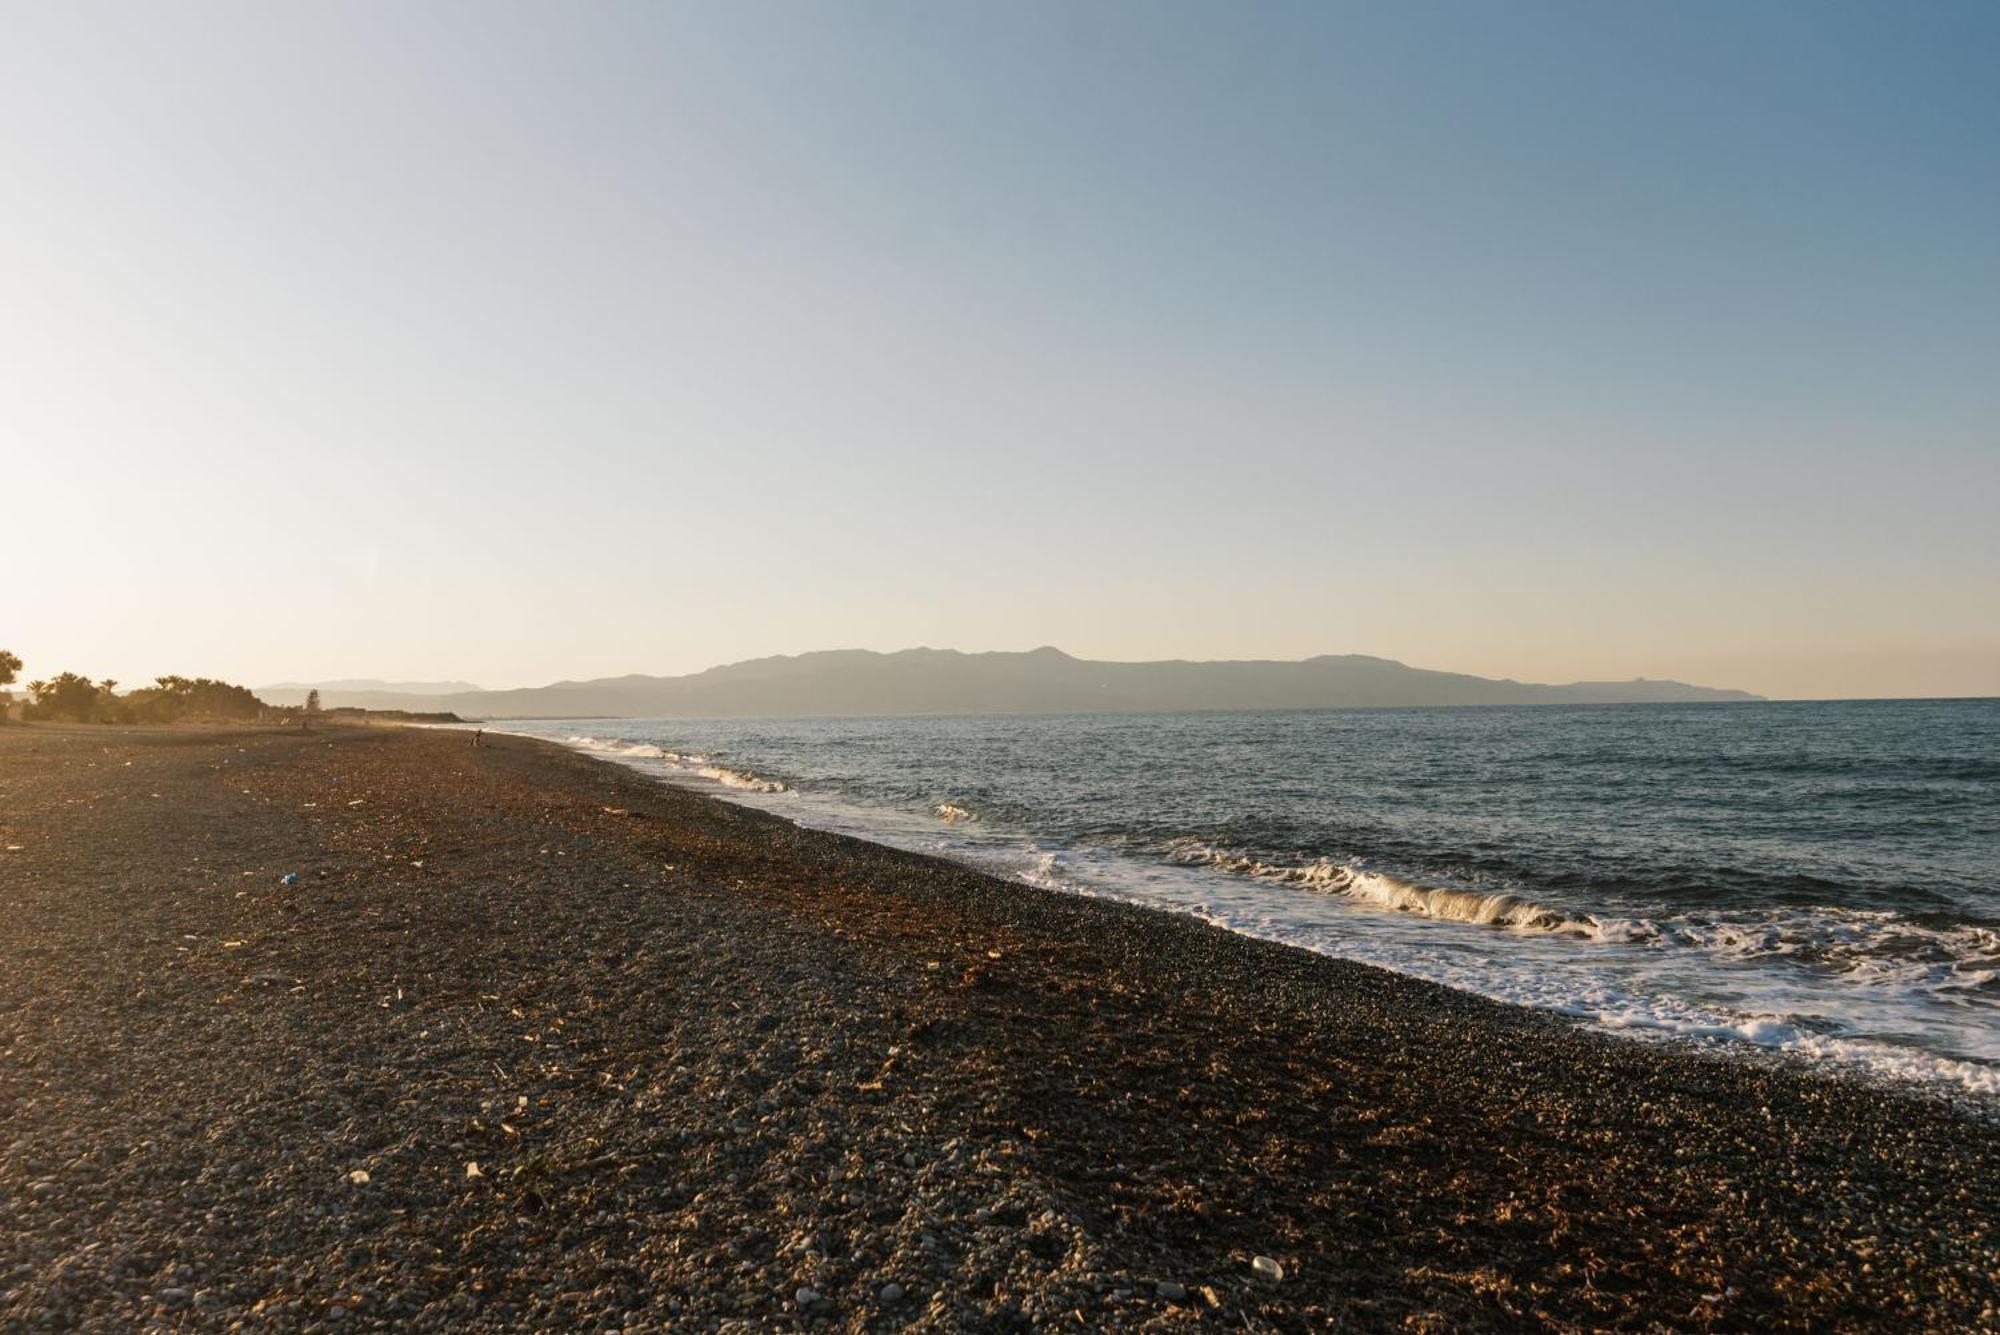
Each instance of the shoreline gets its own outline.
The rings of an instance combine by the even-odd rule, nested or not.
[[[1005,1329],[1030,1325],[1565,1329],[1612,1325],[1967,1328],[1999,1322],[2000,1128],[1946,1101],[1819,1072],[1596,1033],[1565,1020],[1146,908],[1006,882],[946,860],[809,829],[546,742],[493,733],[476,749],[455,729],[384,728],[297,734],[0,731],[1,888],[0,1089],[0,1323],[310,1323],[535,1326]],[[1283,1266],[1275,1285],[1251,1270],[1260,1255]]]
[[[842,816],[880,817],[853,803],[810,801],[789,783],[769,781],[755,772],[729,769],[709,757],[680,755],[649,742],[488,728],[498,734],[546,744],[613,765],[692,794],[758,811],[812,830],[926,858],[1034,892],[1066,895],[1166,914],[1279,947],[1383,971],[1503,1007],[1553,1018],[1615,1041],[1662,1045],[1689,1055],[1760,1064],[1817,1077],[1855,1082],[1888,1094],[1935,1100],[1964,1115],[2000,1121],[2000,1094],[1991,1088],[1991,1068],[1917,1046],[1904,1051],[1873,1040],[1773,1044],[1740,1034],[1666,1023],[1613,1023],[1583,1010],[1526,1001],[1443,977],[1431,977],[1362,955],[1343,954],[1213,915],[1210,910],[1072,879],[1062,886],[1035,880],[969,854],[942,851],[878,825],[856,828]],[[1889,1056],[1912,1065],[1884,1065]]]

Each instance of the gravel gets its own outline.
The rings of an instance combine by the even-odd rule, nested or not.
[[[1901,1091],[1596,1035],[1558,1020],[1132,908],[1043,893],[645,782],[627,771],[526,740],[397,729],[146,731],[0,727],[0,847],[0,1031],[0,1330],[263,1329],[893,1330],[1124,1329],[1991,1329],[2000,1323],[1995,1219],[2000,1133],[1991,1117]]]

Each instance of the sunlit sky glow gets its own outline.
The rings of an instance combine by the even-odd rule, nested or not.
[[[259,4],[10,5],[0,53],[0,639],[38,675],[463,678],[498,687],[836,647],[1062,648],[1086,657],[1282,657],[1366,651],[1429,666],[1537,680],[1666,676],[1781,695],[2000,694],[2000,7],[1987,4],[589,4]]]

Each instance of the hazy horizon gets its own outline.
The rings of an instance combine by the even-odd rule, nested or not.
[[[1004,650],[1051,644],[1087,659],[1296,659],[1345,652],[1525,683],[1662,678],[1791,698],[2000,695],[2000,154],[2000,9],[1980,4],[1394,5],[387,5],[211,4],[16,7],[0,57],[1,498],[7,506],[0,640],[38,677],[69,669],[135,683],[171,671],[256,683],[367,678],[531,686],[845,647]]]

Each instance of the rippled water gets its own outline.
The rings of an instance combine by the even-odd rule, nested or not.
[[[1618,1028],[1781,1049],[2000,1098],[2000,700],[1395,710],[1201,715],[621,721],[511,724],[819,826],[960,858],[1026,882],[1156,904],[1240,930]]]

